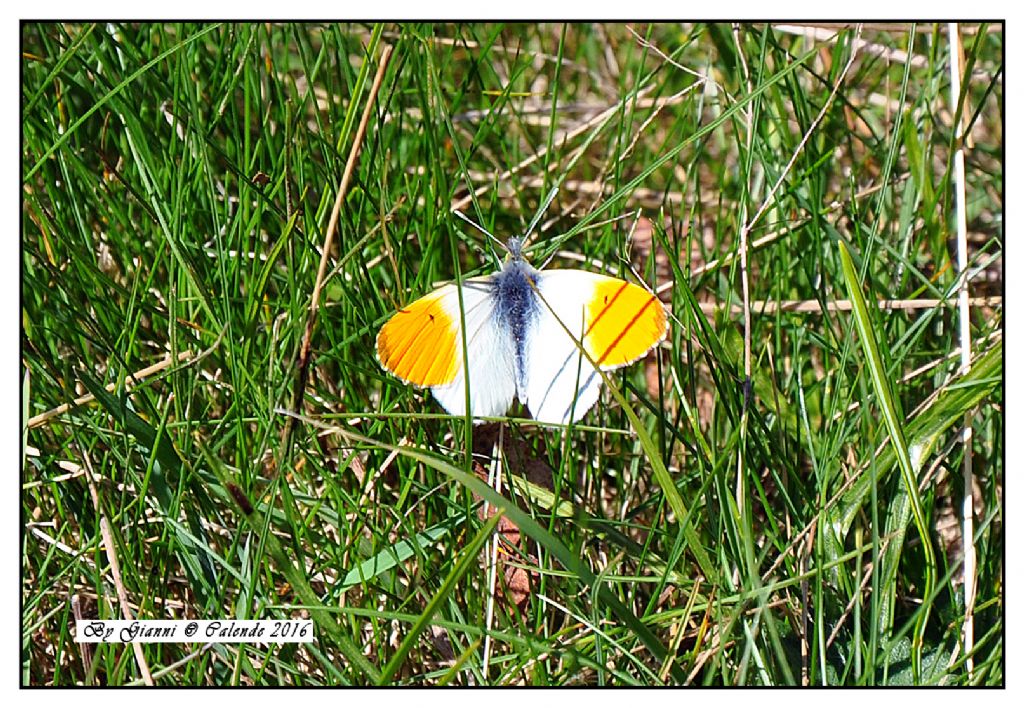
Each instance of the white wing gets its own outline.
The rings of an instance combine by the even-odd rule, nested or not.
[[[542,422],[564,424],[580,419],[598,400],[602,379],[573,340],[579,341],[583,339],[586,316],[585,309],[591,287],[584,277],[593,274],[572,270],[541,271],[536,286],[543,302],[539,302],[539,313],[526,348],[529,353],[526,368],[526,404],[534,419]],[[572,332],[572,339],[566,331],[566,327]]]
[[[463,365],[463,345],[459,297],[455,284],[447,285],[439,303],[454,322],[455,356],[458,363],[456,376],[451,382],[431,388],[434,397],[451,415],[462,416],[466,415],[466,372],[469,380],[470,409],[472,417],[491,417],[505,415],[516,393],[514,344],[508,331],[502,331],[494,314],[495,304],[493,278],[489,276],[465,280],[461,287],[467,337],[468,365]]]
[[[579,270],[540,271],[536,287],[542,301],[526,347],[526,403],[534,418],[543,422],[567,424],[579,420],[597,401],[603,380],[591,360],[605,372],[638,360],[664,338],[667,332],[667,316],[664,308],[654,295],[645,289],[622,280]],[[581,342],[590,357],[584,356],[577,342]]]

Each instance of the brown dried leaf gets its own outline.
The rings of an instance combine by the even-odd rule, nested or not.
[[[521,613],[525,613],[532,590],[532,583],[530,575],[536,575],[521,567],[507,564],[507,556],[501,556],[502,565],[501,565],[507,599],[511,601],[518,608]]]

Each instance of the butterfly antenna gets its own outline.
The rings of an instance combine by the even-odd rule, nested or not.
[[[530,224],[528,230],[522,238],[522,241],[524,248],[529,241],[529,238],[535,228],[555,197],[558,191],[558,186],[556,185],[548,194],[542,206],[539,210]]]
[[[487,236],[493,241],[497,243],[507,250],[505,244],[498,239],[486,229],[472,220],[460,211],[456,209],[453,213]],[[492,255],[497,263],[501,264],[501,259],[491,244],[488,243]]]

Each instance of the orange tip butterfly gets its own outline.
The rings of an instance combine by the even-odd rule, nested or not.
[[[451,416],[466,416],[467,397],[472,418],[503,416],[516,398],[526,405],[534,419],[543,423],[566,424],[577,421],[597,403],[602,379],[596,368],[606,372],[635,362],[667,337],[668,315],[656,296],[643,287],[613,277],[572,269],[543,270],[532,267],[523,257],[522,248],[540,214],[522,239],[512,237],[506,246],[509,256],[500,270],[492,274],[445,285],[396,312],[383,326],[376,337],[376,355],[383,368],[409,384],[430,388],[435,398]]]

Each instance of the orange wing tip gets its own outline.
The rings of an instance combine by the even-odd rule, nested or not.
[[[637,361],[666,338],[668,330],[668,316],[663,304],[654,294],[642,287],[614,278],[603,278],[596,284],[592,298],[587,308],[588,322],[584,340],[587,350],[601,369],[612,369]]]
[[[405,382],[421,387],[436,386],[451,383],[457,376],[460,358],[457,346],[457,326],[443,307],[440,294],[435,292],[420,299],[400,310],[386,322],[376,337],[376,350],[377,358],[382,367]]]

